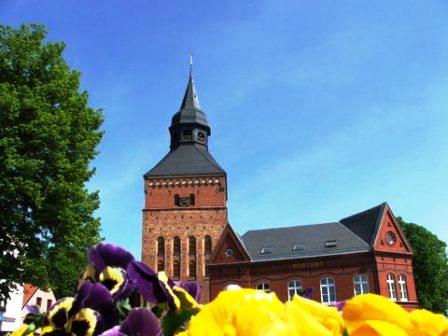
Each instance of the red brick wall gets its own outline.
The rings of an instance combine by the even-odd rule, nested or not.
[[[145,209],[143,209],[142,254],[142,261],[156,271],[158,260],[165,259],[165,270],[169,276],[173,277],[173,261],[176,259],[180,261],[181,269],[181,275],[180,280],[184,281],[196,279],[203,289],[202,302],[209,302],[209,287],[208,278],[205,273],[205,264],[208,259],[209,255],[205,255],[204,246],[204,237],[210,234],[212,241],[212,248],[215,246],[227,221],[226,194],[226,176],[215,176],[211,177],[188,177],[176,179],[151,179],[145,181]],[[189,196],[192,192],[195,196],[195,205],[184,207],[175,206],[174,195]],[[157,237],[163,237],[165,241],[165,250],[164,257],[157,256]],[[181,253],[179,257],[173,255],[173,240],[176,235],[181,239]],[[196,255],[189,255],[189,236],[194,236],[196,240]],[[189,273],[189,264],[191,260],[196,260],[196,277],[191,277]]]

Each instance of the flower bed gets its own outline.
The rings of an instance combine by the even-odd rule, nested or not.
[[[419,335],[423,336],[448,335],[448,322],[444,316],[424,310],[407,311],[387,298],[372,294],[359,295],[333,308],[296,295],[290,302],[282,303],[274,294],[252,289],[234,289],[221,292],[215,300],[205,305],[199,305],[200,291],[197,282],[176,282],[168,278],[164,272],[157,273],[138,261],[126,250],[111,244],[97,244],[88,253],[89,266],[82,274],[77,291],[73,297],[61,299],[55,303],[48,313],[42,313],[35,307],[30,307],[30,312],[19,329],[10,336],[24,336],[30,334],[40,334],[44,336],[62,336],[66,335],[85,336],[97,335],[108,336],[142,336],[165,335],[195,336],[280,335],[342,335],[359,336],[379,335],[390,336]],[[135,293],[140,296],[135,300]]]

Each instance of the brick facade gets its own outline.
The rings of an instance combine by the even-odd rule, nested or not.
[[[143,214],[142,261],[154,270],[165,270],[170,277],[184,281],[191,280],[196,280],[200,283],[202,290],[202,302],[208,302],[210,298],[209,293],[209,284],[205,266],[211,252],[206,250],[205,236],[210,236],[212,249],[221,235],[223,229],[227,223],[226,190],[226,176],[191,176],[191,177],[150,179],[145,180],[145,206]],[[195,195],[195,204],[187,207],[180,207],[175,204],[175,194],[182,196]],[[180,254],[174,251],[175,246],[174,237],[180,237]],[[158,237],[163,237],[164,245],[163,252],[158,250]],[[175,262],[180,264],[180,276],[176,277],[174,266]],[[196,246],[195,251],[191,247],[191,237],[194,237]]]

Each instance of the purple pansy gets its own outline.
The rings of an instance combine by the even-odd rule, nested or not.
[[[99,243],[90,249],[88,253],[88,259],[90,263],[94,266],[96,271],[100,273],[108,266],[111,267],[117,267],[125,269],[130,262],[134,260],[134,258],[131,253],[120,247],[119,246],[107,243]]]
[[[126,318],[120,326],[116,326],[104,332],[101,336],[145,336],[158,336],[162,335],[162,330],[159,319],[148,309],[144,308],[136,308],[131,310]]]
[[[197,301],[199,302],[201,296],[201,292],[199,284],[196,281],[180,282],[175,281],[176,286],[178,286],[182,288],[193,298]]]

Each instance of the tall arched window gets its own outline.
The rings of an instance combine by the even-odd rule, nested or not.
[[[298,280],[293,280],[288,283],[288,300],[290,300],[292,299],[294,295],[301,295],[302,291],[303,291],[302,282]]]
[[[208,235],[204,237],[204,254],[206,255],[210,255],[212,251],[212,240],[210,236]]]
[[[334,279],[330,278],[322,278],[320,282],[321,298],[321,302],[326,304],[331,303],[336,301],[336,292]]]
[[[355,297],[356,295],[365,294],[369,292],[369,286],[368,279],[367,275],[363,274],[358,274],[360,275],[356,275],[353,279],[354,289],[354,293]]]
[[[388,290],[388,294],[390,299],[396,301],[397,298],[396,293],[395,276],[391,273],[387,275],[387,281],[386,279]]]
[[[196,277],[196,261],[194,260],[190,260],[189,265],[189,275],[190,279],[195,279]]]
[[[164,256],[165,254],[165,241],[163,237],[158,237],[157,240],[157,256]]]
[[[408,301],[408,292],[407,288],[406,277],[404,274],[400,274],[398,278],[398,282],[400,294],[400,301]]]
[[[158,260],[157,266],[157,270],[158,272],[163,271],[164,271],[165,268],[164,261],[165,260],[162,259]]]
[[[256,288],[259,290],[262,290],[266,292],[270,292],[270,285],[268,283],[264,282],[259,284],[258,284]]]
[[[181,247],[181,242],[179,237],[177,236],[176,235],[173,239],[173,255],[180,255]]]
[[[174,260],[173,265],[173,279],[178,280],[180,277],[180,261],[178,260]]]
[[[194,236],[190,236],[189,239],[189,255],[195,256],[196,254],[196,238]]]

